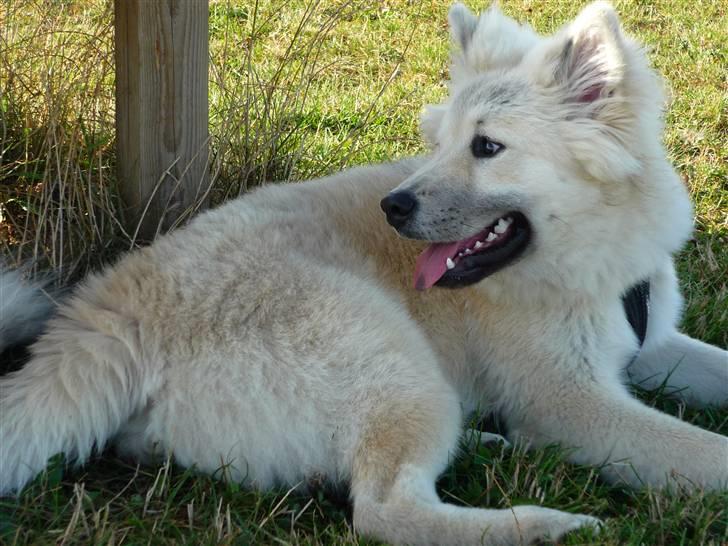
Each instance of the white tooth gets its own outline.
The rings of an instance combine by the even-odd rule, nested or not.
[[[455,266],[455,264],[451,258],[447,258],[446,263],[447,269],[450,270],[454,268]]]
[[[511,217],[507,217],[505,220],[507,226],[510,226],[513,222],[513,218]]]
[[[501,234],[505,232],[508,227],[508,225],[505,220],[501,218],[493,229],[493,231],[497,234]]]
[[[487,237],[486,240],[487,242],[491,242],[497,238],[497,236],[495,233],[491,232],[490,232]]]
[[[482,242],[477,240],[474,246],[474,247],[476,250],[484,246]]]
[[[468,248],[466,249],[465,250],[465,254],[472,254],[472,250]]]

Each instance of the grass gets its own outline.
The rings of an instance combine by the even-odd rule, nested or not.
[[[253,2],[211,2],[211,126],[215,201],[227,199],[269,179],[309,178],[348,165],[392,158],[421,151],[416,119],[422,105],[444,97],[447,68],[446,0],[376,2],[262,0]],[[5,260],[35,259],[41,268],[54,268],[63,283],[107,262],[134,244],[124,225],[115,186],[113,140],[113,15],[109,3],[99,0],[58,1],[9,0],[0,7],[0,238]],[[67,470],[59,460],[17,499],[0,499],[0,544],[369,544],[351,532],[346,491],[318,484],[307,494],[279,491],[260,494],[171,466],[137,467],[108,453],[80,470]],[[671,158],[683,176],[696,204],[696,234],[677,260],[687,304],[683,328],[692,335],[722,346],[728,345],[728,189],[728,33],[725,28],[726,6],[709,0],[624,1],[617,4],[626,28],[650,46],[652,59],[673,92],[665,139]],[[607,522],[599,537],[586,532],[567,537],[566,544],[692,545],[728,543],[728,494],[670,494],[652,491],[629,491],[599,482],[593,468],[570,465],[557,447],[529,452],[463,445],[461,454],[438,484],[442,497],[454,503],[493,507],[531,503],[597,515]],[[564,0],[502,0],[504,11],[547,32],[575,15],[579,6]],[[687,411],[656,393],[640,393],[647,402],[721,434],[728,434],[727,410]]]

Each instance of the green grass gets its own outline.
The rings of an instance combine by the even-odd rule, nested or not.
[[[391,0],[374,2],[260,0],[256,13],[254,2],[211,2],[211,129],[217,202],[269,179],[309,178],[348,165],[398,157],[422,150],[416,123],[421,106],[444,97],[449,43],[446,26],[448,2]],[[11,0],[0,6],[0,237],[6,259],[35,258],[40,265],[61,271],[63,279],[74,278],[107,262],[130,244],[114,188],[112,8],[101,0],[54,2]],[[0,544],[370,544],[351,532],[346,491],[318,484],[307,494],[282,491],[260,494],[171,466],[139,468],[108,453],[80,470],[67,470],[58,461],[17,499],[0,499]],[[696,235],[678,261],[687,306],[683,328],[692,335],[725,347],[728,343],[728,71],[727,8],[720,2],[704,0],[643,0],[617,3],[626,28],[651,47],[651,58],[672,91],[665,140],[672,159],[688,184],[696,206]],[[567,537],[566,544],[692,545],[728,543],[728,495],[633,492],[601,483],[593,468],[570,465],[557,447],[531,452],[467,446],[438,484],[442,497],[453,503],[492,507],[529,503],[594,514],[607,522],[599,537],[586,532]],[[547,32],[575,15],[580,7],[564,0],[502,0],[504,11]],[[721,434],[728,434],[728,410],[687,411],[656,393],[640,393],[647,402]]]

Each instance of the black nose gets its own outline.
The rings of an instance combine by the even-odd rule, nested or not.
[[[386,214],[387,220],[389,224],[396,228],[401,228],[413,214],[417,205],[417,201],[415,195],[408,191],[398,191],[389,194],[388,196],[381,200],[380,205],[382,209]]]

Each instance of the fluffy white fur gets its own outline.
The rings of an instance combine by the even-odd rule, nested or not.
[[[0,264],[0,352],[12,345],[28,342],[39,335],[46,320],[52,315],[55,305],[49,294],[45,291],[42,283],[31,283],[24,281],[20,271],[3,268],[1,261]]]
[[[681,306],[671,256],[690,235],[691,211],[686,191],[666,159],[660,141],[660,87],[639,46],[623,35],[611,6],[597,2],[552,38],[542,38],[492,8],[478,18],[457,4],[449,17],[458,46],[449,100],[423,116],[423,130],[435,148],[430,156],[347,171],[320,181],[267,187],[208,213],[82,283],[33,348],[33,358],[23,370],[0,380],[0,493],[19,491],[59,451],[80,464],[112,438],[122,452],[143,459],[169,454],[180,464],[223,474],[258,489],[320,477],[351,482],[355,526],[360,532],[399,544],[516,544],[559,535],[597,520],[529,505],[504,511],[450,506],[439,501],[433,484],[456,449],[464,415],[480,407],[501,411],[511,436],[537,446],[556,441],[573,449],[572,460],[601,466],[604,478],[634,484],[724,488],[728,482],[728,439],[649,408],[630,396],[624,385],[624,368],[639,350],[619,298],[634,282],[651,279],[652,309],[645,348],[630,367],[631,377],[650,386],[662,382],[693,404],[722,404],[728,397],[728,353],[682,335],[675,328]],[[406,189],[415,193],[420,207],[400,234],[416,240],[453,240],[472,236],[505,212],[494,204],[508,202],[529,217],[535,240],[521,259],[470,288],[412,290],[413,265],[423,243],[399,237],[386,223],[377,204],[389,191]],[[507,146],[497,157],[475,159],[468,145],[477,132]]]

